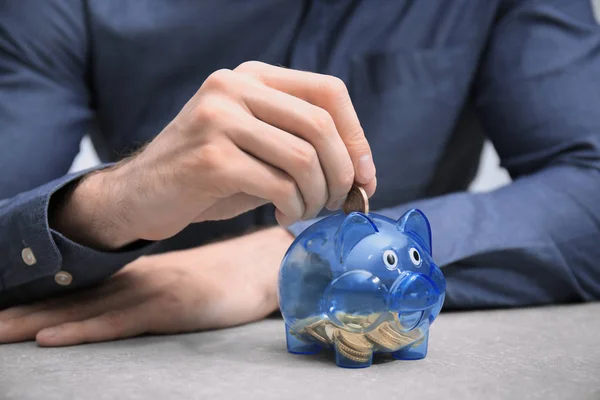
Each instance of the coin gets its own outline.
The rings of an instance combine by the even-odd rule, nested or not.
[[[394,335],[394,333],[390,332],[391,328],[388,321],[381,323],[377,329],[366,334],[367,339],[378,345],[385,350],[389,351],[393,351],[397,349],[402,346],[405,341],[400,337],[400,334]]]
[[[367,318],[365,326],[368,326],[372,324],[379,318],[380,314],[381,313],[371,313]]]
[[[358,362],[367,362],[371,357],[371,352],[359,352],[352,349],[340,342],[336,342],[336,346],[338,351],[344,356],[349,359]]]
[[[409,344],[415,340],[409,336],[404,335],[396,331],[388,324],[383,325],[380,331],[383,336],[387,339],[399,345],[403,346]]]
[[[353,323],[359,325],[364,321],[367,317],[366,317],[362,315],[348,314],[340,314],[338,318],[343,322],[347,324]]]
[[[292,330],[297,332],[302,333],[306,326],[313,326],[319,323],[323,320],[323,318],[319,316],[313,316],[307,318],[301,319],[297,319],[291,326]]]
[[[328,342],[333,342],[333,336],[336,328],[335,328],[333,324],[329,323],[324,325],[324,333],[327,338],[330,341]]]
[[[325,319],[321,318],[313,322],[310,322],[312,323],[306,325],[306,329],[313,329],[313,330],[326,322]]]
[[[360,212],[366,214],[369,212],[369,200],[367,195],[364,189],[354,184],[351,189],[346,198],[343,208],[344,213],[348,214],[352,212]]]
[[[372,351],[370,345],[361,335],[353,334],[345,332],[338,328],[336,328],[333,333],[335,346],[338,352],[345,357],[356,362],[367,362],[371,359]],[[351,335],[355,336],[350,340],[346,339]],[[354,344],[359,344],[358,348],[353,347]],[[364,343],[360,340],[364,340]]]
[[[328,345],[330,344],[329,340],[325,333],[325,326],[326,320],[322,319],[305,327],[305,330],[307,334],[323,343],[323,344]]]
[[[373,331],[366,334],[366,338],[384,350],[389,351],[394,351],[399,346],[387,338],[382,334],[379,329],[374,331]]]
[[[345,325],[351,328],[357,329],[361,329],[367,325],[367,316],[363,315],[345,314],[341,314],[337,316]]]
[[[336,341],[340,342],[344,345],[355,351],[355,352],[363,354],[371,352],[371,344],[365,339],[363,335],[344,331],[339,329],[334,332],[334,337]]]

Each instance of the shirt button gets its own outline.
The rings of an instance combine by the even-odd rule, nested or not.
[[[36,258],[31,248],[27,247],[27,248],[22,249],[21,255],[23,261],[26,265],[31,266],[37,263],[37,262]]]
[[[71,274],[65,271],[59,271],[59,272],[55,274],[54,279],[57,284],[61,286],[67,286],[71,284],[72,280],[73,279]]]

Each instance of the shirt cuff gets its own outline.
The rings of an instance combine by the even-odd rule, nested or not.
[[[155,242],[139,242],[120,251],[110,252],[98,251],[78,244],[50,228],[48,215],[50,201],[53,195],[66,186],[74,183],[86,174],[110,166],[105,164],[98,167],[67,175],[28,192],[22,193],[0,205],[0,253],[4,258],[0,263],[0,276],[5,290],[20,286],[62,272],[57,278],[57,283],[72,288],[94,283],[110,275],[128,263],[150,251]]]

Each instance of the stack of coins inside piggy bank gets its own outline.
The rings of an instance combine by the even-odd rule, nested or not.
[[[279,275],[279,305],[286,324],[287,347],[289,352],[299,354],[314,354],[325,348],[334,349],[337,366],[353,368],[369,367],[372,363],[374,353],[390,354],[397,359],[419,359],[427,356],[429,327],[440,312],[444,301],[446,283],[442,271],[433,263],[430,225],[425,215],[417,209],[409,210],[397,221],[375,213],[368,213],[368,198],[362,189],[355,187],[350,193],[343,212],[325,217],[309,227],[297,237],[288,250],[282,262]]]

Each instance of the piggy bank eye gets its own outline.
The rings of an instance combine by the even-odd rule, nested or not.
[[[398,258],[396,254],[393,250],[386,250],[383,254],[383,260],[385,265],[387,269],[391,270],[395,270],[397,267],[398,262]]]
[[[413,248],[412,247],[409,251],[409,255],[412,262],[416,267],[420,267],[422,263],[422,259],[417,249]]]

